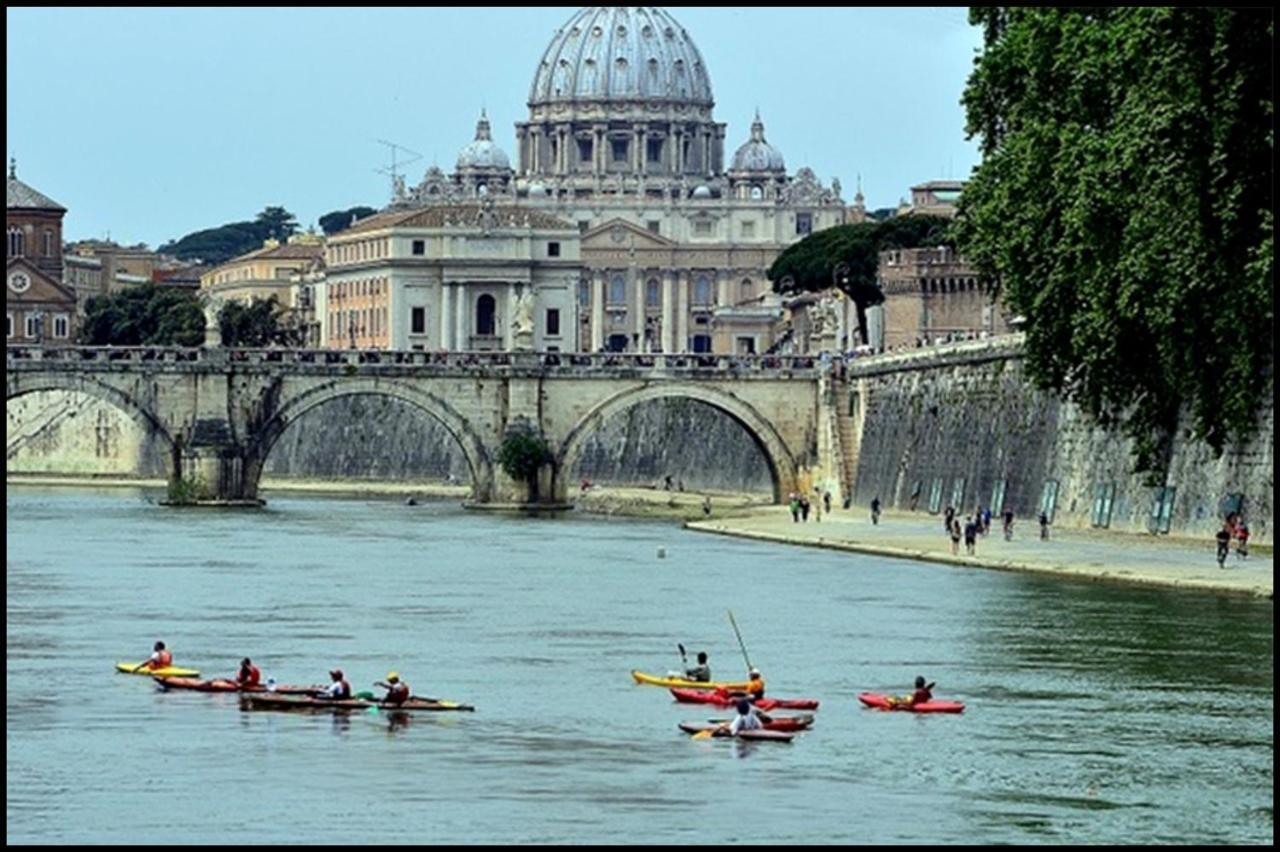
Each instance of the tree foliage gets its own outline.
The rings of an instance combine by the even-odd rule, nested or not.
[[[365,206],[357,206],[344,210],[333,211],[318,218],[318,222],[325,235],[332,235],[340,232],[350,227],[354,218],[363,219],[376,213],[376,209]]]
[[[185,288],[166,287],[149,283],[124,289],[116,293],[90,299],[86,306],[86,315],[79,332],[80,342],[90,345],[139,346],[199,346],[204,340],[204,314],[196,294]]]
[[[839,226],[815,232],[784,250],[775,260],[768,272],[774,291],[784,294],[821,291],[836,286],[856,304],[862,341],[867,342],[865,309],[883,302],[884,297],[877,282],[880,251],[893,248],[909,248],[949,244],[948,230],[949,220],[941,217],[923,215],[898,217],[881,222],[868,222]],[[848,270],[834,277],[837,266],[844,263]]]
[[[301,346],[305,341],[305,335],[300,327],[292,321],[292,314],[280,306],[276,297],[272,296],[268,299],[255,298],[251,302],[227,301],[219,312],[218,318],[223,346],[253,348],[274,345],[290,347]]]
[[[970,137],[979,136],[984,159],[963,193],[957,235],[962,253],[1001,283],[1007,304],[1026,318],[1028,369],[1039,384],[1071,398],[1102,423],[1121,423],[1135,440],[1135,468],[1160,473],[1166,465],[1180,410],[1189,410],[1196,435],[1220,451],[1228,440],[1246,438],[1253,428],[1258,405],[1270,391],[1273,355],[1272,248],[1272,15],[1264,10],[1189,8],[1054,9],[997,7],[972,9],[970,22],[983,28],[986,41],[964,95]]]
[[[502,469],[514,480],[526,482],[529,486],[531,501],[537,501],[537,484],[538,472],[543,465],[552,461],[553,456],[545,440],[540,435],[528,430],[511,431],[502,443],[497,456],[497,460]]]
[[[191,233],[161,246],[158,251],[185,260],[198,260],[210,265],[217,265],[261,247],[266,239],[275,239],[283,242],[298,230],[296,218],[283,207],[267,207],[252,221],[236,222]]]

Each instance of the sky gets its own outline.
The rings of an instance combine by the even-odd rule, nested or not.
[[[402,169],[413,186],[432,163],[451,173],[459,150],[473,138],[479,110],[487,109],[496,142],[515,160],[515,121],[527,119],[527,98],[535,69],[554,34],[580,7],[201,9],[8,8],[6,12],[6,154],[17,159],[17,177],[67,208],[63,237],[158,245],[192,231],[252,218],[267,205],[284,205],[305,228],[326,213],[359,205],[381,208],[390,198],[390,149],[377,140],[393,142],[423,156]],[[979,159],[976,142],[966,140],[960,97],[982,39],[962,8],[665,7],[693,38],[710,72],[717,121],[727,123],[726,158],[747,139],[755,109],[760,109],[768,141],[783,153],[789,173],[807,164],[825,184],[838,177],[850,204],[860,175],[868,209],[895,206],[913,184],[936,178],[964,179]]]

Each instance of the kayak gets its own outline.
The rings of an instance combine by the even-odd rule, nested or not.
[[[750,730],[740,732],[735,738],[745,740],[787,742],[791,742],[796,734],[772,730]],[[723,729],[719,726],[699,723],[686,723],[682,722],[677,725],[683,731],[690,734],[696,734],[706,730],[714,730],[713,737],[718,738],[728,738],[733,736],[727,729]]]
[[[136,673],[134,669],[142,663],[116,663],[116,670],[123,673],[162,677],[176,677],[197,678],[201,674],[198,670],[175,667],[167,667],[156,669],[150,669],[144,668]]]
[[[169,677],[153,677],[157,684],[163,689],[180,689],[211,692],[242,692],[265,693],[269,691],[262,684],[243,687],[230,679],[218,678],[210,680],[201,680],[193,678]],[[273,691],[280,694],[300,694],[309,695],[324,688],[320,686],[277,685]]]
[[[802,731],[812,726],[815,718],[811,715],[803,715],[799,716],[771,716],[769,723],[761,720],[765,730],[796,732]],[[732,719],[710,719],[711,726],[730,723]]]
[[[934,700],[918,704],[910,705],[902,703],[893,703],[889,701],[890,696],[872,693],[860,693],[857,698],[866,706],[883,710],[906,711],[921,713],[962,713],[966,705],[958,702],[940,701]]]
[[[677,701],[683,703],[705,703],[725,707],[734,706],[738,699],[727,695],[719,694],[715,692],[674,688],[669,690]],[[813,710],[818,709],[819,701],[814,699],[779,699],[766,697],[752,702],[754,706],[761,710],[768,711],[774,709],[790,709]]]
[[[262,710],[309,711],[344,711],[365,710],[372,708],[393,712],[414,711],[475,711],[473,706],[447,701],[411,697],[402,704],[392,705],[361,699],[320,699],[304,696],[255,693],[241,693],[241,704],[248,709]]]
[[[631,675],[638,684],[691,689],[708,690],[721,689],[746,691],[750,685],[746,682],[713,682],[694,681],[676,677],[666,677],[650,674],[636,670],[632,670]]]

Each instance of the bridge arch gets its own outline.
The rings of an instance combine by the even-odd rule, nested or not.
[[[702,402],[726,414],[746,430],[763,454],[770,469],[775,502],[781,502],[787,491],[793,488],[797,478],[797,465],[794,457],[773,425],[751,405],[729,393],[690,383],[664,383],[630,389],[614,394],[591,408],[570,431],[562,443],[555,459],[556,494],[563,498],[568,492],[570,472],[576,469],[588,439],[610,417],[636,405],[650,400],[683,398]]]
[[[286,400],[251,438],[246,467],[246,482],[251,484],[255,495],[264,464],[272,448],[288,427],[314,408],[340,398],[361,395],[383,396],[401,401],[425,413],[443,426],[461,448],[471,473],[474,500],[482,502],[490,498],[493,486],[493,469],[490,455],[468,421],[440,397],[401,382],[373,377],[357,377],[332,380],[306,390]]]
[[[33,393],[47,391],[63,391],[80,393],[104,402],[123,412],[147,434],[153,434],[160,438],[166,449],[166,472],[171,479],[180,468],[179,443],[160,419],[142,403],[129,394],[88,374],[44,373],[24,373],[16,380],[11,376],[6,383],[6,401]]]

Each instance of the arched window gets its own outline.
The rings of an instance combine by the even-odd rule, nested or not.
[[[744,278],[740,284],[739,302],[745,302],[750,301],[754,296],[754,285],[750,278]]]
[[[54,257],[56,253],[54,249],[54,233],[52,229],[45,229],[44,234],[44,257]]]
[[[495,336],[495,322],[496,304],[494,298],[488,294],[484,294],[477,299],[476,320],[476,334],[482,336]]]
[[[712,301],[712,294],[711,281],[707,275],[701,274],[695,279],[694,302],[695,305],[709,305]]]
[[[759,200],[763,198],[763,189],[757,185],[751,187],[750,194],[751,200]]]
[[[25,244],[23,231],[18,227],[10,227],[8,230],[8,257],[22,257],[25,253]]]
[[[646,304],[651,307],[656,307],[661,305],[661,285],[657,278],[650,278],[646,284]]]
[[[626,301],[626,294],[625,279],[621,274],[616,274],[610,279],[608,304],[613,305],[625,305]]]

